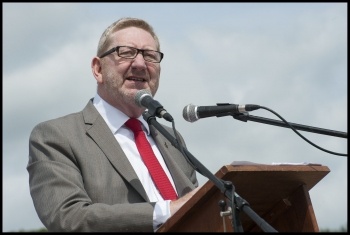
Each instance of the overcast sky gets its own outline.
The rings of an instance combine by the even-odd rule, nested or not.
[[[3,232],[34,229],[44,227],[35,211],[29,191],[27,166],[28,158],[28,141],[31,130],[40,122],[82,110],[96,91],[96,83],[90,68],[91,59],[95,55],[99,38],[106,27],[121,17],[127,16],[143,18],[153,26],[160,39],[161,49],[164,53],[159,91],[155,97],[175,119],[176,128],[186,140],[188,150],[206,167],[214,174],[223,166],[235,161],[248,161],[265,164],[278,163],[318,163],[329,167],[330,173],[309,191],[319,228],[338,229],[342,226],[347,226],[347,156],[340,156],[321,151],[305,141],[290,129],[251,121],[241,122],[229,116],[204,118],[192,123],[185,121],[182,116],[182,109],[190,103],[200,106],[213,106],[218,103],[257,104],[273,110],[289,122],[341,132],[347,132],[347,61],[347,3],[136,3],[3,3]],[[321,134],[299,131],[302,135],[318,146],[334,152],[347,154],[347,139]],[[249,113],[255,116],[279,120],[277,116],[266,110],[260,109]],[[198,174],[201,186],[209,179]]]

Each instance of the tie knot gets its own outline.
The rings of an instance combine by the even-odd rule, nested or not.
[[[134,118],[131,118],[124,124],[135,133],[135,132],[142,131],[141,124],[139,120]]]

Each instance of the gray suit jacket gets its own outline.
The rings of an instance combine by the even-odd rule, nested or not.
[[[91,99],[82,111],[38,124],[32,131],[29,141],[29,160],[27,168],[29,176],[30,191],[37,214],[49,231],[96,231],[101,232],[106,231],[110,232],[127,231],[153,231],[153,213],[154,203],[150,202],[144,189],[133,168],[104,120],[93,105]],[[151,134],[161,153],[174,180],[178,194],[182,196],[198,186],[196,173],[183,156],[165,137],[151,125]],[[169,132],[174,133],[170,127],[165,127]]]

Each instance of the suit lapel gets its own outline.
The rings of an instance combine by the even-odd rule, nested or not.
[[[84,107],[83,113],[84,119],[87,126],[86,132],[95,142],[104,153],[109,160],[113,166],[125,179],[128,182],[138,191],[146,201],[149,201],[148,197],[144,189],[133,168],[125,155],[123,151],[105,122],[92,103],[91,99],[85,108]]]
[[[175,159],[175,156],[169,152],[169,147],[173,147],[172,146],[171,142],[167,140],[164,136],[160,134],[156,128],[150,124],[150,128],[151,134],[155,141],[161,153],[174,181],[179,197],[183,196],[194,188],[193,184],[189,179],[184,173],[183,171],[174,159]],[[176,157],[180,157],[183,158],[183,156],[182,156],[176,156]]]

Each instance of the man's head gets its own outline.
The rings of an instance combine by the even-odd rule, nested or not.
[[[129,18],[122,18],[111,25],[105,30],[100,39],[97,52],[97,56],[93,58],[91,65],[93,74],[94,75],[98,85],[97,91],[100,96],[110,104],[119,109],[129,116],[139,117],[145,109],[138,107],[134,100],[137,91],[143,89],[148,89],[154,96],[158,88],[160,75],[160,62],[163,56],[160,51],[160,46],[158,38],[149,24],[141,19]]]

